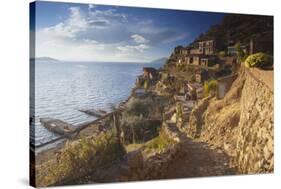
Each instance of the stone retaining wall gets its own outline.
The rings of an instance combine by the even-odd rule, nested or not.
[[[239,125],[239,130],[237,142],[236,160],[238,167],[242,173],[249,173],[272,172],[273,170],[273,125],[273,93],[267,85],[248,74],[247,73],[246,80],[242,93],[241,100],[241,113]]]

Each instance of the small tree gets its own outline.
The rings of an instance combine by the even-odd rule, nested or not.
[[[204,86],[204,90],[205,96],[207,96],[211,93],[214,93],[216,90],[217,85],[217,81],[213,79],[209,81],[205,81]]]
[[[238,63],[242,63],[241,62],[245,57],[246,54],[243,50],[241,46],[241,44],[239,41],[238,44],[237,42],[235,46],[237,53],[237,59]]]
[[[144,86],[143,86],[146,92],[148,89],[149,85],[149,81],[146,79],[144,82]]]
[[[176,107],[176,122],[180,121],[178,120],[181,119],[182,119],[182,107],[181,103],[177,102]]]

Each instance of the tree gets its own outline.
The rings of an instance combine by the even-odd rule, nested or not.
[[[235,46],[237,53],[237,59],[238,63],[242,63],[240,62],[245,58],[245,54],[246,55],[241,46],[241,43],[239,42],[235,44]]]

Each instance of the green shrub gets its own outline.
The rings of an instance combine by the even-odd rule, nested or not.
[[[241,43],[239,42],[235,44],[235,46],[237,53],[237,60],[239,63],[245,59],[246,58],[246,54],[243,49],[242,50]]]
[[[105,166],[110,164],[117,160],[121,159],[125,153],[125,149],[120,144],[112,132],[109,131],[96,137],[90,137],[79,140],[79,142],[68,142],[60,154],[58,155],[56,163],[51,163],[46,165],[46,170],[41,170],[46,172],[45,176],[39,181],[39,185],[43,186],[56,185],[67,183],[77,179],[82,178],[94,171]]]
[[[220,56],[223,57],[227,56],[226,55],[225,51],[221,51],[217,54]]]
[[[145,79],[147,80],[144,80],[143,87],[146,91],[149,87],[149,80]]]
[[[273,64],[273,57],[264,53],[258,53],[248,56],[245,62],[245,66],[249,68],[252,67],[257,67],[262,68],[271,67]]]
[[[143,115],[141,116],[147,117],[149,115],[151,108],[152,103],[153,103],[151,98],[140,99],[136,98],[131,98],[126,105],[126,110],[125,108],[124,114],[125,114],[133,116],[138,116]]]
[[[161,123],[163,103],[159,102],[155,99],[153,101],[151,97],[146,98],[142,99],[135,98],[131,98],[127,104],[125,110],[122,114],[121,119],[121,128],[123,132],[124,137],[124,141],[126,144],[142,142],[149,140],[154,137],[158,135],[157,129],[160,127]]]
[[[185,67],[186,69],[186,64],[182,62],[178,63],[176,65],[177,70],[180,71],[185,71],[186,70]]]
[[[207,96],[211,93],[214,93],[216,90],[217,85],[217,81],[213,79],[212,80],[206,81],[205,80],[204,86],[204,90],[205,96]]]
[[[176,120],[178,123],[179,119],[182,119],[182,104],[178,102],[177,101],[176,108]]]
[[[166,148],[175,143],[171,138],[162,131],[160,132],[158,137],[156,137],[145,144],[146,147],[151,150],[162,151],[164,151]]]
[[[158,130],[161,125],[161,121],[159,120],[148,120],[141,115],[139,116],[123,116],[121,122],[122,131],[124,136],[123,141],[126,144],[138,143],[142,143],[149,140],[154,137],[158,136]]]

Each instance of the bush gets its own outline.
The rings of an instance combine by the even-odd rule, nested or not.
[[[227,56],[226,55],[225,51],[220,51],[218,54],[218,56],[223,57]]]
[[[126,114],[132,116],[141,116],[147,117],[149,115],[151,108],[152,103],[152,99],[150,98],[141,99],[135,98],[131,98],[128,102],[126,106],[126,108],[124,114]]]
[[[242,61],[246,58],[246,54],[243,49],[242,50],[241,43],[239,42],[235,44],[235,46],[237,53],[237,60],[240,64],[241,62]]]
[[[214,93],[216,90],[217,85],[217,81],[213,79],[212,80],[206,81],[205,80],[204,87],[204,92],[206,96],[210,94],[210,93]]]
[[[261,68],[272,67],[273,63],[273,57],[264,53],[258,53],[248,56],[245,62],[245,66],[249,68],[252,67],[257,67]]]
[[[127,104],[125,110],[122,114],[121,121],[121,129],[123,132],[124,137],[124,141],[126,144],[146,141],[158,135],[158,129],[161,124],[161,120],[156,119],[161,119],[162,111],[162,107],[163,103],[159,102],[156,100],[149,97],[142,99],[135,98],[131,98]]]
[[[169,136],[162,131],[159,134],[159,136],[146,143],[146,145],[145,145],[148,149],[153,150],[160,151],[164,151],[166,148],[175,143]]]
[[[121,159],[125,153],[125,149],[120,144],[114,135],[112,131],[107,132],[96,137],[90,137],[79,140],[79,142],[69,142],[58,156],[57,159],[57,163],[53,163],[47,164],[46,169],[41,171],[47,172],[45,176],[39,180],[39,185],[41,186],[58,185],[67,183],[86,176],[90,174],[100,168],[110,164],[117,160]]]
[[[143,87],[146,91],[149,87],[149,80],[145,79],[147,80],[144,80]]]
[[[121,125],[124,137],[123,140],[124,144],[141,143],[147,141],[154,137],[158,136],[158,130],[161,125],[161,121],[159,120],[151,120],[145,119],[142,115],[140,116],[123,116],[121,121]]]
[[[176,119],[177,123],[181,118],[182,120],[182,104],[178,102],[177,101],[176,108]]]

